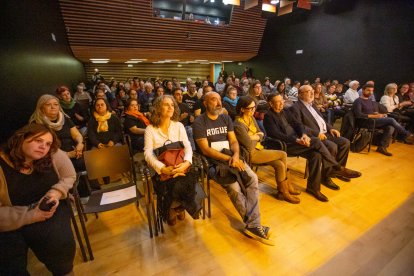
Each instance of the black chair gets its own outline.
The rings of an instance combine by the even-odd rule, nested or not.
[[[124,145],[92,150],[84,152],[84,156],[86,168],[86,172],[79,173],[78,180],[80,175],[86,174],[89,180],[101,178],[116,175],[122,175],[121,180],[107,184],[108,188],[104,187],[100,190],[92,192],[86,205],[82,205],[77,190],[77,182],[73,190],[73,194],[83,234],[87,247],[90,259],[94,259],[88,236],[86,229],[85,222],[86,214],[104,212],[123,207],[132,203],[136,203],[139,209],[139,200],[144,197],[138,190],[136,175],[129,149],[127,145]],[[147,216],[150,235],[151,239],[153,235],[151,220],[152,218],[149,202],[150,201],[146,201]],[[145,188],[148,184],[145,182],[146,178],[141,171],[142,180]]]
[[[368,132],[370,136],[368,144],[368,154],[370,151],[371,147],[375,133],[379,131],[376,127],[376,123],[375,119],[371,118],[355,118],[355,126],[353,136],[351,142],[359,135],[360,135],[364,130]]]

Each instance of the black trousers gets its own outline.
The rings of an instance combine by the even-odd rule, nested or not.
[[[300,156],[308,160],[308,169],[309,175],[307,181],[307,188],[313,191],[320,191],[320,186],[321,180],[324,180],[329,174],[333,167],[338,166],[338,162],[335,159],[331,154],[327,147],[316,137],[312,137],[310,148],[296,143],[287,143],[287,151],[288,155]]]
[[[335,158],[339,165],[344,166],[345,168],[347,161],[350,148],[350,141],[347,139],[343,137],[336,137],[330,134],[331,133],[326,133],[327,139],[321,142],[324,144],[331,154]]]
[[[72,271],[76,247],[72,232],[70,221],[70,207],[62,200],[53,217],[45,221],[32,224],[26,225],[17,230],[5,232],[0,232],[0,275],[30,275],[27,271],[27,256],[28,248],[30,248],[41,262],[45,264],[48,270],[54,275],[64,275]]]

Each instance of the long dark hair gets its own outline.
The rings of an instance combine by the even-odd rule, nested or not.
[[[38,137],[48,133],[52,134],[53,141],[49,151],[44,157],[38,160],[33,160],[33,169],[36,171],[43,171],[52,166],[51,155],[57,151],[60,147],[60,142],[57,137],[54,131],[48,127],[41,124],[33,123],[25,126],[17,130],[9,139],[7,145],[4,149],[4,153],[8,154],[7,156],[14,166],[17,171],[23,168],[27,168],[27,164],[25,162],[25,155],[22,149],[23,141],[29,140],[31,141]]]

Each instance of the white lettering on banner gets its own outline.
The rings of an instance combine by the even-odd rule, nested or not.
[[[226,134],[227,132],[227,126],[223,127],[219,127],[215,128],[207,129],[207,136],[211,136],[219,134]]]

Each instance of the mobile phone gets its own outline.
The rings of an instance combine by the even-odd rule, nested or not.
[[[50,211],[52,207],[56,205],[56,202],[55,201],[47,202],[50,198],[46,196],[47,197],[44,197],[42,201],[41,201],[39,205],[39,209],[43,211]]]

